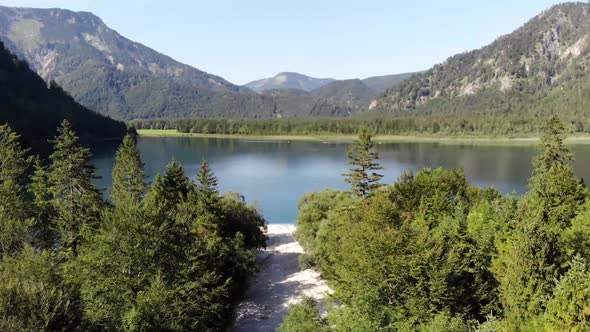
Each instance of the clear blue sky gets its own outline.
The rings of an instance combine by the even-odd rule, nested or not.
[[[239,84],[263,77],[273,76],[280,71],[294,71],[316,77],[358,78],[426,69],[456,53],[484,46],[503,34],[509,33],[540,12],[561,1],[551,0],[421,0],[248,0],[0,0],[1,5],[28,7],[53,7],[92,12],[101,17],[105,23],[125,36],[181,61]]]

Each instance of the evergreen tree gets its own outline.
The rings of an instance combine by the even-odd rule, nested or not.
[[[587,191],[581,181],[576,177],[571,163],[574,159],[568,148],[563,144],[566,137],[566,130],[564,124],[554,115],[545,124],[540,146],[541,152],[535,158],[533,162],[534,168],[533,176],[530,181],[531,192],[539,204],[539,213],[543,221],[559,228],[567,227],[578,212],[582,204],[588,196]]]
[[[349,164],[356,166],[349,169],[350,173],[344,174],[345,182],[351,184],[352,190],[355,195],[362,198],[366,198],[371,195],[372,191],[380,187],[379,180],[384,176],[375,172],[375,171],[383,169],[376,161],[379,157],[378,153],[374,151],[374,143],[368,129],[364,128],[360,131],[358,139],[348,152]]]
[[[148,206],[156,208],[164,212],[175,212],[175,206],[186,199],[191,191],[193,191],[194,187],[190,180],[185,174],[184,168],[180,162],[173,160],[167,167],[163,175],[157,175],[151,188],[148,199]]]
[[[197,179],[199,184],[198,188],[202,193],[208,197],[214,197],[218,196],[217,183],[217,179],[212,171],[209,166],[207,161],[203,160],[201,164],[199,173]]]
[[[571,220],[579,213],[588,194],[582,183],[575,176],[570,163],[573,158],[564,145],[565,127],[556,116],[547,121],[540,145],[541,151],[534,161],[534,173],[530,181],[531,191],[521,201],[516,217],[516,223],[504,242],[498,245],[499,254],[492,264],[495,274],[500,283],[499,296],[506,316],[505,325],[510,330],[521,330],[544,311],[544,299],[552,293],[553,281],[560,273],[567,257],[567,248],[563,248],[559,243],[562,234],[571,224]]]
[[[552,331],[586,331],[590,330],[590,269],[586,260],[577,255],[570,263],[570,270],[561,277],[557,283],[552,298],[548,301],[547,308],[547,320]]]
[[[59,135],[54,140],[54,151],[50,156],[51,163],[49,167],[48,181],[52,198],[52,204],[56,211],[55,224],[59,234],[62,246],[76,254],[78,245],[83,241],[84,234],[98,225],[103,202],[100,194],[92,182],[92,179],[96,178],[94,167],[90,165],[91,154],[88,148],[82,147],[69,122],[65,119],[58,131]]]
[[[134,140],[131,135],[126,135],[116,154],[114,167],[112,172],[113,182],[111,190],[111,201],[116,204],[131,203],[138,204],[145,194],[146,188],[144,166]]]
[[[56,237],[54,224],[50,223],[55,219],[55,210],[51,202],[51,194],[48,179],[48,171],[46,166],[37,158],[34,165],[34,172],[31,178],[31,183],[29,187],[29,191],[33,199],[33,213],[35,222],[33,229],[33,238],[37,247],[49,248],[55,244]]]
[[[6,124],[0,127],[0,257],[7,254],[11,254],[19,250],[24,243],[30,229],[31,222],[28,216],[28,207],[24,199],[26,173],[29,166],[29,159],[25,156],[27,151],[21,147],[18,141],[20,137],[13,132]]]

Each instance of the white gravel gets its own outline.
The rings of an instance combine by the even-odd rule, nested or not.
[[[321,279],[319,273],[310,269],[301,271],[298,262],[298,257],[303,251],[302,246],[292,237],[296,226],[285,224],[273,224],[268,226],[268,236],[267,249],[259,254],[258,259],[261,265],[260,270],[252,280],[243,300],[236,308],[236,320],[228,330],[230,332],[257,332],[276,331],[284,317],[288,313],[290,305],[299,302],[302,296],[310,296],[320,300],[324,298],[331,291],[325,281]]]

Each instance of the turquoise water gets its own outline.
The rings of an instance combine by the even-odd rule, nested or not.
[[[236,191],[245,196],[248,202],[256,204],[260,207],[269,223],[293,223],[296,219],[298,201],[305,193],[326,188],[343,189],[347,187],[341,174],[347,171],[346,143],[333,142],[281,141],[266,141],[243,139],[171,137],[167,138],[139,137],[138,144],[150,181],[157,174],[163,172],[167,164],[174,158],[182,162],[191,178],[196,176],[201,160],[207,159],[219,179],[220,191]],[[526,191],[527,181],[532,171],[531,160],[536,152],[533,146],[495,146],[462,144],[418,143],[385,143],[377,145],[383,167],[384,183],[393,183],[403,172],[430,167],[463,167],[467,178],[473,183],[480,186],[492,186],[506,193],[521,193]],[[104,147],[94,152],[94,163],[101,177],[96,184],[107,191],[111,181],[111,172],[116,147]],[[575,168],[578,175],[590,181],[590,145],[578,145],[571,147],[576,154]]]

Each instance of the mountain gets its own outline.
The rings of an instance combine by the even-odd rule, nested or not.
[[[556,112],[571,116],[590,115],[590,28],[590,4],[578,2],[557,5],[543,12],[512,33],[501,37],[492,43],[480,49],[456,55],[426,71],[403,81],[385,92],[370,106],[373,112],[403,115],[452,114],[466,113],[479,114],[516,114],[539,117]]]
[[[244,86],[257,92],[262,92],[266,90],[281,89],[298,89],[306,91],[311,91],[336,80],[329,78],[315,78],[292,72],[282,72],[271,78],[266,78],[258,80],[245,84]]]
[[[318,97],[324,98],[338,104],[347,106],[356,109],[368,106],[368,105],[371,100],[377,93],[371,89],[362,81],[358,79],[352,79],[350,80],[341,80],[330,83],[310,92],[311,95]]]
[[[76,101],[89,108],[118,119],[173,118],[266,118],[286,116],[308,116],[319,112],[323,115],[347,115],[350,111],[326,101],[316,100],[313,108],[291,107],[293,103],[281,104],[284,100],[256,93],[247,88],[232,84],[222,78],[191,67],[124,37],[104,24],[101,19],[90,13],[55,9],[12,8],[0,6],[0,39],[4,41],[9,49],[27,61],[34,70],[47,81],[54,80],[66,90]]]
[[[369,77],[362,80],[362,81],[369,89],[373,90],[376,94],[380,94],[389,88],[390,88],[404,80],[416,74],[414,71],[409,73],[405,73],[389,75]]]
[[[33,71],[29,67],[26,62],[20,60],[13,54],[0,42],[0,124],[9,124],[13,130],[20,134],[24,144],[37,150],[36,152],[42,152],[46,147],[47,140],[56,136],[58,127],[64,119],[68,119],[82,140],[87,142],[115,138],[122,138],[126,131],[126,125],[94,112],[78,104],[54,82],[48,87],[46,82]]]

